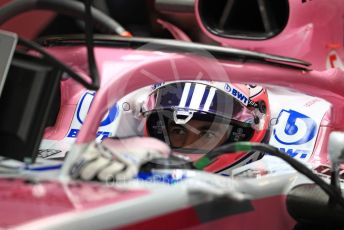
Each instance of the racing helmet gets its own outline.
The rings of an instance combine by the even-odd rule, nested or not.
[[[239,84],[234,84],[223,82],[197,81],[176,81],[157,84],[152,86],[152,90],[143,104],[141,111],[146,118],[144,131],[145,135],[157,138],[167,143],[176,152],[184,154],[194,160],[219,146],[233,142],[242,141],[263,142],[267,141],[270,114],[268,98],[266,90],[259,86]],[[204,169],[211,172],[221,172],[258,159],[262,157],[262,153],[254,152],[247,153],[243,152],[224,154]]]

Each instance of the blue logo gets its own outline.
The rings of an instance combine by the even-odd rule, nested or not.
[[[77,115],[76,113],[77,119],[79,121],[82,125],[87,114],[92,103],[93,99],[95,95],[95,92],[88,92],[84,94],[81,100],[77,109]],[[108,125],[113,122],[116,118],[118,114],[118,107],[117,103],[112,107],[110,108],[107,114],[107,115],[102,121],[100,125],[100,127]],[[84,116],[81,114],[86,112],[86,114],[83,114]]]
[[[111,134],[110,132],[102,131],[98,131],[96,134],[97,139],[99,136],[102,141],[103,139],[108,137],[112,135]],[[74,138],[76,138],[80,131],[80,129],[71,129],[68,134],[67,137]]]
[[[154,90],[158,88],[164,84],[163,82],[161,83],[157,83],[153,85],[152,86],[152,90]]]
[[[243,94],[239,91],[233,87],[231,87],[227,82],[224,87],[225,91],[226,91],[232,95],[232,96],[240,101],[244,104],[247,105],[248,103],[248,98]]]
[[[297,149],[292,149],[278,148],[283,152],[284,152],[290,156],[294,158],[306,159],[308,155],[312,154],[311,153],[310,151]]]
[[[288,145],[300,145],[308,142],[314,138],[316,134],[317,126],[316,122],[311,118],[305,115],[293,110],[282,110],[279,115],[277,119],[277,125],[274,129],[273,134],[277,141],[283,144]]]
[[[137,176],[136,179],[140,180],[153,182],[157,183],[175,184],[187,178],[187,176],[184,172],[182,175],[177,175],[177,176],[172,173],[158,173],[146,172],[140,171]]]
[[[231,92],[231,88],[229,84],[227,82],[224,87],[225,91],[226,91],[230,93]]]

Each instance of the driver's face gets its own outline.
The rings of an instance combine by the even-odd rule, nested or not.
[[[167,131],[171,142],[171,147],[178,148],[203,149],[201,150],[211,150],[224,143],[228,137],[228,135],[231,131],[231,125],[221,123],[204,121],[195,120],[191,120],[184,125],[175,124],[172,120],[168,125]]]

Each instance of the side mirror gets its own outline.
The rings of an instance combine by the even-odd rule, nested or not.
[[[0,144],[1,146],[0,155],[10,158],[31,163],[35,161],[43,134],[45,128],[48,123],[53,103],[57,101],[54,99],[58,93],[61,71],[49,64],[44,59],[21,53],[16,52],[13,57],[6,79],[4,83],[4,87],[0,99]],[[2,53],[3,46],[1,46],[1,51]]]

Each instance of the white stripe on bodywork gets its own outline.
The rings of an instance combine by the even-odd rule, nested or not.
[[[190,108],[193,109],[198,110],[202,100],[203,96],[205,92],[206,85],[204,85],[196,84],[195,87],[192,97],[190,105]]]
[[[210,91],[205,104],[203,109],[204,111],[208,111],[215,95],[215,93],[217,89],[212,87],[210,90]]]

